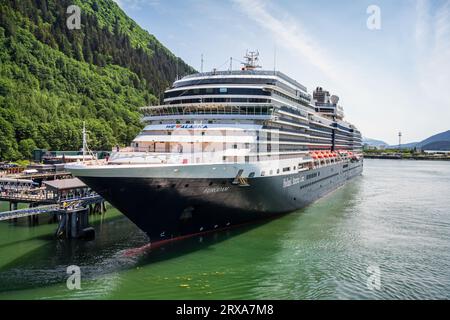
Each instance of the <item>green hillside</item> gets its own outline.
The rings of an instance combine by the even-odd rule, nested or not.
[[[117,144],[126,146],[141,128],[137,109],[142,106],[157,102],[162,93],[176,77],[176,73],[183,75],[195,72],[192,68],[176,57],[153,36],[141,28],[132,20],[111,0],[0,0],[0,160],[12,160],[29,157],[35,147],[57,150],[76,150],[80,148],[82,122],[85,121],[90,134],[90,148],[107,150]],[[66,27],[67,7],[72,4],[80,5],[81,11],[81,30],[70,30]]]

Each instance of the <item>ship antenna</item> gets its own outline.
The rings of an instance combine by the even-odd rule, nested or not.
[[[274,75],[276,72],[276,65],[277,51],[276,44],[274,47]]]
[[[83,121],[82,140],[83,138],[82,145],[82,160],[84,164],[85,160],[86,154],[90,155],[92,158],[93,159],[97,159],[97,154],[95,154],[89,149],[87,139],[88,141],[88,136],[85,124],[85,121]]]
[[[203,69],[204,61],[203,52],[201,55],[201,73],[203,73]]]
[[[83,163],[85,160],[85,156],[87,147],[86,130],[85,125],[85,121],[83,121],[83,125],[82,138],[83,139],[82,144],[82,157]]]

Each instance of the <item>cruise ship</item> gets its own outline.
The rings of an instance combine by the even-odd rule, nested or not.
[[[361,134],[355,126],[345,121],[338,97],[318,86],[311,95],[303,85],[281,72],[261,70],[258,64],[258,52],[248,52],[241,70],[203,72],[186,76],[178,80],[165,92],[163,104],[141,108],[145,127],[127,148],[114,150],[108,160],[101,163],[95,161],[70,164],[67,169],[107,200],[146,233],[152,243],[177,239],[219,230],[281,215],[304,207],[362,173],[363,167]]]

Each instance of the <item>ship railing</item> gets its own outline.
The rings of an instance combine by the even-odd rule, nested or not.
[[[150,151],[148,147],[147,148],[141,147],[133,147],[127,146],[129,147],[115,148],[111,151],[113,152],[120,153],[125,153],[140,152],[144,152],[142,153],[148,152]]]
[[[82,164],[86,166],[97,166],[104,165],[108,163],[108,159],[93,159],[91,160],[77,160],[76,164]]]
[[[249,149],[229,149],[221,151],[203,152],[168,153],[146,152],[135,152],[136,148],[131,148],[129,152],[124,152],[124,151],[113,153],[108,162],[110,164],[182,164],[190,164],[217,163],[230,162],[223,159],[229,159],[235,157],[243,158],[249,154]]]
[[[199,103],[180,104],[158,105],[142,107],[139,109],[144,118],[159,116],[167,116],[182,115],[197,116],[220,115],[249,116],[270,116],[272,113],[274,105],[270,103],[258,103],[250,102],[246,103],[226,102],[217,103],[197,102]]]

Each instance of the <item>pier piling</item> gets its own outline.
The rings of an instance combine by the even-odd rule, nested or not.
[[[80,208],[78,209],[68,209],[65,214],[61,214],[61,218],[59,226],[56,233],[57,238],[76,239],[81,238],[85,239],[87,238],[92,239],[95,235],[94,228],[89,228],[89,208]]]

